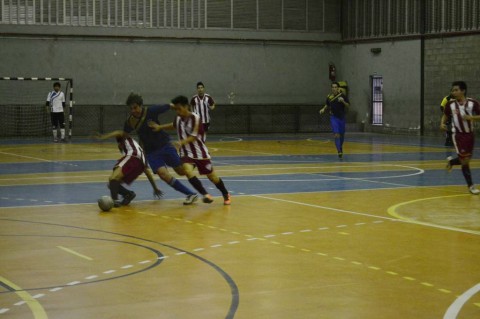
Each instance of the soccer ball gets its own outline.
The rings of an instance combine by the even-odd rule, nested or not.
[[[98,205],[101,210],[105,212],[107,212],[111,210],[113,208],[114,204],[114,203],[111,197],[109,196],[102,196],[102,197],[98,199]]]

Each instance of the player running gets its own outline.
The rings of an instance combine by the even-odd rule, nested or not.
[[[328,107],[330,111],[330,119],[332,130],[334,135],[335,143],[339,159],[343,159],[343,147],[345,131],[345,115],[348,107],[350,106],[349,101],[347,96],[340,91],[340,87],[338,82],[333,82],[331,85],[331,94],[327,95],[326,104],[319,112],[321,115],[325,112]]]
[[[457,81],[452,83],[452,88],[451,93],[454,99],[449,101],[445,107],[440,126],[441,130],[447,130],[447,123],[449,120],[452,124],[452,136],[455,149],[457,154],[457,158],[447,157],[447,170],[451,171],[453,165],[461,165],[462,173],[467,183],[470,193],[476,195],[480,194],[480,191],[475,187],[473,183],[469,164],[473,153],[474,145],[474,140],[473,121],[480,121],[480,106],[479,102],[473,99],[466,97],[467,85],[464,81]]]
[[[231,197],[222,180],[216,174],[211,162],[211,157],[204,141],[204,133],[202,123],[199,115],[191,112],[187,97],[183,96],[178,96],[172,100],[173,107],[177,114],[173,123],[161,125],[154,122],[149,123],[150,127],[155,131],[159,131],[163,129],[176,129],[179,140],[175,144],[179,150],[184,169],[189,180],[195,176],[193,171],[196,166],[200,175],[206,175],[211,182],[219,189],[223,196],[224,201],[224,205],[231,205]],[[214,199],[207,192],[197,178],[200,184],[196,188],[203,196],[203,201],[210,204]]]

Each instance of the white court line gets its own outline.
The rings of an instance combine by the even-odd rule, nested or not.
[[[311,204],[276,198],[266,196],[258,195],[251,195],[249,196],[260,198],[276,201],[284,202],[292,204],[310,207],[323,209],[337,212],[368,217],[371,218],[387,220],[395,222],[399,222],[408,224],[413,225],[419,225],[439,229],[469,234],[480,235],[480,232],[476,231],[466,230],[459,228],[452,227],[433,224],[416,221],[404,220],[375,215],[367,213],[364,213],[347,210]]]
[[[3,152],[0,151],[0,154],[2,154],[14,156],[23,158],[32,159],[39,161],[48,162],[54,162],[56,161],[48,160],[44,159],[35,157],[26,156],[13,153]]]
[[[455,319],[461,310],[464,304],[474,295],[478,292],[480,291],[480,283],[471,288],[465,292],[455,300],[453,304],[449,307],[443,318],[444,319]]]

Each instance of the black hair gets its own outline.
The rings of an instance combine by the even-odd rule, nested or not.
[[[59,82],[54,82],[53,87],[59,86],[60,87],[61,87],[61,83]]]
[[[198,81],[196,85],[198,89],[198,85],[199,87],[200,85],[205,87],[203,83],[204,82],[199,81],[199,83]]]
[[[128,106],[132,106],[133,104],[137,104],[141,106],[143,105],[143,98],[138,94],[131,92],[126,101],[126,105]]]
[[[334,82],[331,83],[331,85],[337,85],[340,89],[340,85],[339,82],[334,81]]]
[[[452,84],[452,89],[454,86],[458,86],[461,91],[465,91],[465,96],[467,91],[467,86],[466,82],[462,81],[454,81]]]
[[[188,105],[189,105],[189,101],[187,97],[181,95],[176,97],[171,100],[171,103],[175,104],[179,104],[183,106]]]

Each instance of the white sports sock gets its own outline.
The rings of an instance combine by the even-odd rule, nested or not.
[[[65,129],[61,128],[63,129],[60,129],[61,135],[61,139],[65,139]]]

